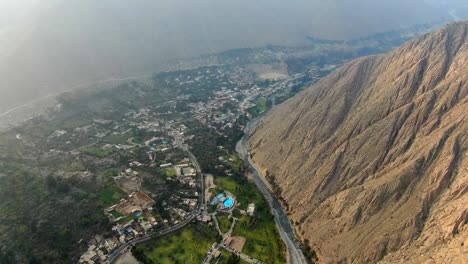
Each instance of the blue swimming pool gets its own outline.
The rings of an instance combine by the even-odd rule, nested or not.
[[[219,194],[215,197],[218,199],[222,199],[220,198],[224,197],[224,194],[222,193]]]
[[[223,205],[228,208],[231,208],[234,204],[234,200],[230,197],[229,197],[224,201]]]
[[[137,217],[140,217],[142,214],[142,212],[140,211],[138,211],[133,214]]]

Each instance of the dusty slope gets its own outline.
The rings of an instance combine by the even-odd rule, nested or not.
[[[289,205],[291,216],[304,239],[308,239],[323,263],[349,262],[366,263],[383,259],[391,263],[401,261],[419,262],[432,258],[438,263],[462,263],[468,259],[468,137],[468,41],[467,36],[468,22],[452,25],[442,30],[419,38],[386,55],[361,58],[346,65],[302,93],[276,108],[252,134],[251,142],[253,158],[282,189],[281,194]]]

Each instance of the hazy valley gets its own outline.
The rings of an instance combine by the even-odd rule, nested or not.
[[[362,0],[350,2],[328,1],[310,1],[298,0],[286,3],[278,0],[244,1],[215,1],[211,0],[193,1],[138,1],[130,4],[126,1],[63,1],[53,0],[37,2],[30,0],[31,10],[18,16],[17,20],[6,17],[0,36],[0,89],[1,95],[0,108],[2,112],[20,104],[54,93],[95,81],[149,74],[161,70],[167,70],[166,64],[174,60],[187,58],[239,48],[259,47],[267,45],[303,46],[308,44],[307,36],[325,39],[352,39],[420,24],[448,21],[467,17],[466,2],[453,0],[442,4],[424,0],[406,1],[378,1]],[[11,13],[19,12],[21,5],[12,7]]]
[[[102,264],[167,264],[182,263],[227,264],[402,263],[465,263],[468,258],[468,124],[468,21],[468,3],[464,0],[329,1],[281,0],[237,1],[189,0],[135,1],[110,0],[0,0],[0,264]]]

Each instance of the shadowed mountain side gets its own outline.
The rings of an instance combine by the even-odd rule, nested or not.
[[[420,262],[433,259],[434,263],[460,263],[468,257],[467,248],[468,160],[465,153],[468,148],[467,130],[468,108],[468,41],[467,36],[468,22],[453,24],[439,31],[421,37],[386,55],[365,57],[349,63],[323,79],[318,83],[273,110],[251,135],[252,156],[255,162],[265,169],[267,178],[279,186],[280,193],[288,205],[291,215],[303,239],[307,239],[323,263],[351,262],[368,263],[383,259],[391,263],[403,261]]]

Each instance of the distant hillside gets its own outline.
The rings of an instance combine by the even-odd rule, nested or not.
[[[350,62],[311,87],[273,110],[251,135],[252,156],[255,162],[265,169],[265,174],[282,196],[301,237],[315,250],[321,263],[371,263],[380,260],[387,263],[464,263],[468,258],[467,242],[468,234],[468,161],[467,157],[468,141],[468,22],[452,24],[439,31],[420,37],[385,55],[364,57]]]
[[[267,0],[249,1],[245,0],[231,1],[205,0],[194,1],[182,0],[159,1],[147,0],[134,1],[112,0],[72,0],[68,1],[54,0],[44,0],[38,7],[40,11],[27,13],[24,23],[0,32],[0,112],[19,103],[94,80],[100,80],[118,76],[131,76],[159,70],[169,60],[222,51],[235,48],[262,46],[269,44],[288,45],[302,45],[307,43],[306,36],[314,36],[327,39],[349,39],[407,26],[451,17],[447,7],[435,8],[422,0],[392,0],[376,1],[372,0],[340,1],[297,0],[293,1]]]

